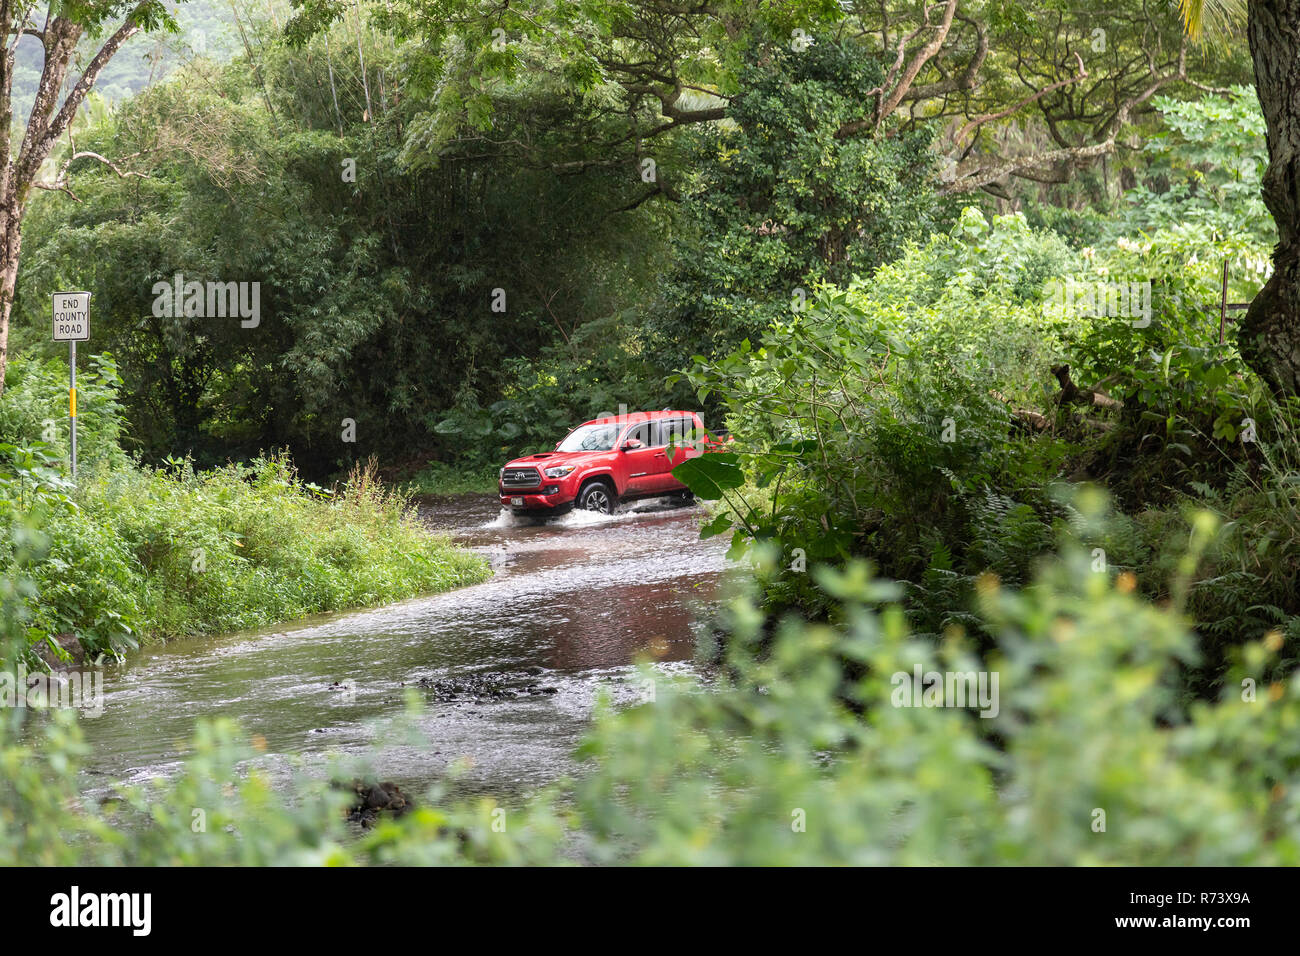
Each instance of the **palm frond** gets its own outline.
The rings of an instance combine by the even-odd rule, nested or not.
[[[1207,35],[1211,38],[1220,38],[1245,20],[1246,6],[1245,0],[1179,0],[1179,10],[1186,34],[1192,39],[1198,41]]]

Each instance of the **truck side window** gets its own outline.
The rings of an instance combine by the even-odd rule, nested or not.
[[[640,441],[644,447],[652,447],[650,423],[646,422],[635,426],[628,433],[624,440],[626,441],[635,439]]]
[[[680,419],[664,419],[659,422],[659,434],[656,446],[666,446],[672,443],[683,444],[686,431],[686,422]]]

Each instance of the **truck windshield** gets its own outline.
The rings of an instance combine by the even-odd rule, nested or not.
[[[620,428],[615,424],[591,424],[579,427],[569,434],[558,446],[558,451],[569,452],[594,451],[608,451],[613,448]]]

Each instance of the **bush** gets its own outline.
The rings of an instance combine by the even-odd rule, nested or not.
[[[1093,573],[1087,553],[1072,548],[1024,590],[1002,587],[992,575],[980,579],[978,617],[996,648],[981,664],[960,627],[935,644],[911,637],[897,606],[876,614],[861,605],[898,593],[871,581],[860,564],[820,573],[821,585],[845,605],[834,628],[786,621],[769,647],[759,615],[741,606],[727,661],[737,683],[708,693],[658,691],[658,702],[599,723],[586,751],[601,762],[580,786],[586,818],[611,856],[656,864],[918,864],[922,865],[1263,864],[1297,860],[1296,801],[1288,784],[1300,775],[1300,750],[1287,727],[1300,713],[1300,680],[1271,687],[1247,703],[1237,682],[1215,703],[1180,709],[1176,691],[1178,666],[1195,653],[1195,640],[1172,610],[1158,610],[1134,595],[1131,580]],[[983,719],[969,709],[894,706],[898,674],[910,679],[917,667],[924,671],[988,672],[1000,675],[997,714]],[[1272,652],[1259,643],[1245,648],[1233,681],[1254,677]],[[844,686],[843,661],[854,663],[864,675]]]
[[[902,259],[843,289],[823,286],[808,311],[776,323],[754,348],[748,344],[719,362],[700,361],[687,377],[703,398],[716,395],[724,402],[744,473],[768,497],[760,504],[732,498],[733,512],[709,525],[709,533],[736,526],[744,537],[777,542],[787,561],[798,552],[810,560],[842,560],[852,555],[871,555],[888,577],[920,582],[928,570],[973,574],[992,567],[1009,580],[1024,580],[1032,557],[1050,542],[1054,509],[1046,486],[1057,474],[1069,446],[1055,439],[1030,444],[1015,426],[1026,411],[1050,416],[1049,370],[1077,332],[1069,318],[1044,306],[1040,287],[1071,259],[1060,238],[1031,231],[1021,217],[1002,217],[989,224],[975,209],[967,209],[952,234],[909,249]],[[827,604],[805,575],[786,574],[773,587],[774,604],[795,602],[813,611]],[[995,271],[978,266],[990,258],[1001,264]]]
[[[1164,236],[1073,253],[1054,235],[1033,231],[1018,215],[991,220],[968,208],[952,232],[910,249],[867,281],[822,288],[808,311],[776,323],[760,341],[716,362],[701,359],[687,380],[703,394],[723,399],[736,453],[678,469],[689,485],[700,469],[730,469],[716,494],[697,486],[696,493],[725,505],[704,533],[737,529],[733,555],[749,541],[774,543],[784,566],[764,580],[769,608],[796,606],[814,617],[830,615],[835,605],[798,564],[870,557],[884,575],[905,583],[910,622],[923,633],[937,634],[953,623],[970,625],[975,581],[986,570],[1015,585],[1027,581],[1035,557],[1050,550],[1059,525],[1077,523],[1071,486],[1087,480],[1106,486],[1121,509],[1088,543],[1110,575],[1131,571],[1147,597],[1168,599],[1178,550],[1189,533],[1189,511],[1210,509],[1223,519],[1221,532],[1207,549],[1187,602],[1202,638],[1200,663],[1186,670],[1186,687],[1203,696],[1217,692],[1233,647],[1275,629],[1300,635],[1300,560],[1293,546],[1300,528],[1298,407],[1273,404],[1230,342],[1217,345],[1218,317],[1202,306],[1218,294],[1219,273],[1203,236]],[[1091,316],[1053,300],[1052,282],[1133,282],[1137,276],[1152,282],[1150,323],[1126,316]],[[1117,409],[1061,405],[1053,371],[1064,364],[1077,385],[1096,385],[1123,405]],[[1294,655],[1286,655],[1274,673],[1284,673]]]
[[[1276,639],[1243,646],[1220,700],[1181,705],[1176,672],[1197,651],[1176,607],[1156,608],[1136,594],[1131,578],[1096,574],[1085,551],[1068,545],[1061,560],[1047,562],[1023,591],[981,577],[975,612],[996,645],[982,664],[959,627],[933,642],[910,635],[893,586],[873,580],[864,564],[818,571],[819,583],[840,605],[835,628],[788,619],[768,639],[763,616],[747,599],[731,605],[726,675],[704,687],[696,680],[656,678],[656,699],[621,712],[603,708],[583,749],[588,771],[509,811],[505,829],[493,801],[448,805],[434,792],[417,811],[357,838],[343,821],[341,798],[322,779],[294,778],[287,793],[275,793],[257,755],[227,722],[199,725],[193,756],[173,782],[128,788],[104,805],[80,797],[77,770],[84,748],[69,713],[48,716],[35,743],[17,743],[0,728],[0,863],[194,864],[501,863],[1060,865],[1293,865],[1300,861],[1300,678],[1267,686],[1262,673],[1279,647]],[[905,706],[898,692],[918,667],[923,672],[985,672],[989,695],[977,706]],[[1183,585],[1213,527],[1201,517],[1180,565]],[[845,683],[843,661],[853,661],[859,676]],[[202,807],[206,827],[196,832],[194,810]]]
[[[69,459],[68,364],[59,360],[38,361],[17,356],[8,363],[0,409],[0,443],[21,447],[41,447],[50,455],[65,462]],[[90,355],[87,367],[78,369],[78,468],[114,467],[125,463],[126,457],[119,444],[126,436],[118,395],[121,379],[111,355]]]
[[[522,454],[553,449],[555,443],[578,424],[604,414],[618,414],[620,407],[633,411],[674,406],[683,397],[664,388],[664,373],[645,360],[642,338],[629,316],[613,316],[583,324],[565,343],[547,347],[537,359],[510,359],[502,364],[511,377],[501,399],[485,407],[474,392],[463,392],[449,414],[436,425],[438,433],[456,442],[457,472],[491,473],[484,490],[495,489],[497,470],[504,462]],[[437,481],[439,472],[455,466],[433,466],[423,487],[432,490],[448,483]]]
[[[49,541],[45,557],[30,570],[39,597],[29,603],[33,636],[75,634],[89,654],[118,653],[137,642],[260,626],[316,612],[382,604],[419,593],[443,590],[485,579],[490,572],[481,558],[427,533],[409,511],[405,499],[376,483],[372,467],[355,469],[337,494],[300,481],[286,459],[275,457],[201,473],[184,461],[165,471],[136,466],[94,471],[72,492],[47,486],[40,493],[41,530]],[[23,512],[10,508],[10,522],[20,520]]]

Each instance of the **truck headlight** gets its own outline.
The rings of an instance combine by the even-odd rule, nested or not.
[[[564,465],[545,469],[545,475],[549,478],[560,478],[569,474],[575,470],[576,466],[570,465]]]

